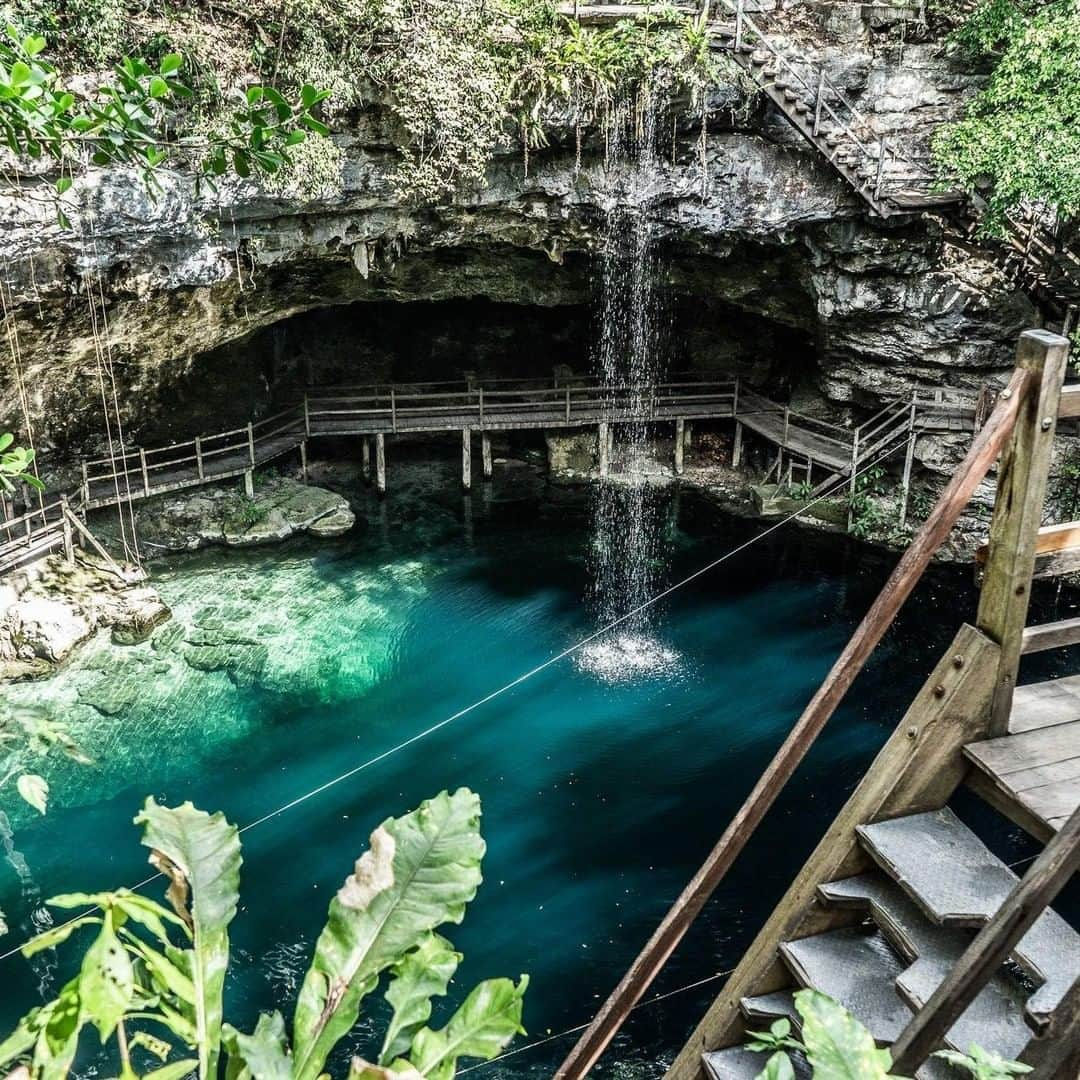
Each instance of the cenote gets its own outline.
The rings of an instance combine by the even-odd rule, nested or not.
[[[743,798],[880,586],[894,559],[793,525],[778,530],[665,600],[648,630],[664,660],[648,671],[598,673],[572,657],[411,746],[390,750],[569,646],[596,628],[587,602],[591,536],[587,496],[518,468],[465,498],[454,492],[452,464],[405,463],[398,492],[389,500],[361,499],[361,524],[339,541],[177,557],[159,566],[154,579],[181,626],[228,627],[237,640],[265,645],[265,665],[255,672],[197,671],[162,644],[119,648],[100,637],[49,683],[6,687],[4,705],[34,705],[62,717],[97,764],[54,769],[49,777],[56,795],[47,817],[18,816],[13,843],[28,868],[23,880],[3,862],[0,895],[16,943],[44,926],[41,899],[58,892],[138,883],[148,871],[131,819],[148,793],[170,806],[189,799],[245,825],[242,897],[225,1000],[233,1022],[251,1025],[260,1010],[290,1006],[330,899],[378,822],[441,790],[467,785],[482,795],[487,848],[482,889],[452,939],[465,956],[460,982],[527,971],[532,978],[520,1047],[582,1024],[608,992]],[[967,574],[941,568],[925,580],[765,825],[654,989],[662,995],[730,968],[904,709],[974,596]],[[729,516],[700,494],[670,487],[661,496],[666,578],[673,582],[761,531],[760,523]],[[601,1074],[657,1076],[715,989],[708,983],[637,1010]],[[10,1026],[30,1006],[55,992],[67,969],[65,952],[4,959],[1,1020]],[[548,1076],[570,1041],[562,1037],[481,1068],[493,1076]],[[386,1006],[375,996],[337,1060],[382,1030]],[[294,800],[380,754],[383,759],[296,805]]]

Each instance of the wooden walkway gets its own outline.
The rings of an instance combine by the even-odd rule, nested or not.
[[[970,783],[984,798],[1033,835],[1045,842],[1080,805],[1080,675],[1019,687],[1015,693],[1008,735],[967,745],[965,753],[975,767]]]

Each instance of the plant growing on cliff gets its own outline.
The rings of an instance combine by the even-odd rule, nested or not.
[[[252,1033],[243,1033],[223,1020],[223,989],[229,958],[228,928],[238,909],[241,851],[238,830],[220,814],[208,815],[188,803],[170,810],[149,799],[137,819],[153,865],[168,879],[167,907],[128,890],[54,897],[53,906],[82,913],[24,946],[25,956],[61,945],[80,928],[94,928],[96,936],[84,953],[79,970],[53,1001],[31,1011],[0,1046],[0,1069],[22,1061],[32,1080],[67,1076],[83,1029],[95,1027],[102,1043],[115,1039],[123,1079],[137,1078],[136,1049],[152,1062],[146,1080],[175,1080],[197,1071],[201,1080],[220,1076],[223,1051],[227,1080],[314,1080],[325,1075],[327,1057],[356,1024],[362,1001],[389,972],[385,996],[393,1012],[381,1046],[367,1059],[353,1057],[349,1080],[453,1080],[460,1057],[491,1059],[521,1030],[521,1012],[528,980],[489,979],[476,986],[441,1029],[429,1027],[433,998],[444,995],[462,957],[435,929],[445,923],[460,923],[481,881],[480,799],[462,788],[451,796],[444,792],[403,817],[386,819],[371,835],[370,844],[334,898],[297,1001],[289,1035],[280,1011],[262,1015]],[[159,1025],[193,1054],[170,1062],[171,1045],[144,1029],[146,1023]]]
[[[12,25],[0,39],[0,138],[16,160],[52,158],[61,174],[55,185],[60,196],[73,186],[72,170],[85,164],[134,166],[152,185],[154,172],[165,164],[194,163],[201,178],[211,180],[233,170],[243,178],[255,171],[273,175],[288,159],[290,149],[303,141],[308,132],[329,133],[314,112],[328,94],[307,83],[300,88],[298,99],[291,102],[271,86],[253,85],[222,115],[216,127],[197,137],[185,137],[181,107],[194,93],[181,76],[185,61],[179,53],[166,53],[154,67],[138,57],[125,57],[114,67],[111,78],[91,93],[68,87],[46,55],[46,38],[35,33],[22,34]]]
[[[44,486],[38,477],[31,471],[34,459],[34,452],[28,449],[14,446],[14,434],[4,432],[0,437],[0,492],[12,493],[19,484],[26,484],[38,490],[43,490]]]
[[[993,64],[987,87],[972,100],[960,122],[943,127],[934,139],[933,151],[944,180],[986,195],[989,203],[983,227],[990,232],[1000,232],[1005,215],[1025,206],[1045,209],[1060,219],[1075,218],[1080,209],[1080,0],[985,0],[950,38],[954,52],[972,61]]]

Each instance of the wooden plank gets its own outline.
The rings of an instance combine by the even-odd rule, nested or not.
[[[942,807],[964,775],[963,745],[985,733],[991,696],[991,680],[999,659],[998,647],[972,627],[964,625],[919,692],[903,718],[774,911],[667,1073],[666,1080],[702,1080],[701,1052],[739,1043],[744,1032],[739,1006],[740,998],[781,988],[785,978],[775,959],[780,943],[818,932],[824,913],[816,893],[818,884],[862,871],[869,861],[856,841],[856,825]]]
[[[1029,1074],[1029,1080],[1059,1080],[1063,1078],[1080,1076],[1080,979],[1077,979],[1054,1012],[1044,1030],[1036,1034],[1020,1056],[1020,1061],[1033,1067],[1035,1071]]]
[[[968,747],[968,754],[985,768],[1000,776],[1004,776],[1080,756],[1080,719],[1071,722],[986,740]]]
[[[1065,677],[1019,687],[1014,694],[1013,714],[1010,723],[1010,731],[1016,733],[1080,719],[1080,675]]]
[[[979,932],[953,968],[892,1047],[893,1069],[899,1075],[914,1075],[917,1069],[942,1043],[945,1035],[1008,958],[1017,944],[1080,867],[1080,810],[1077,810],[1040,854],[1028,872],[988,923]]]
[[[1007,731],[1027,614],[1036,543],[1044,502],[1060,392],[1068,359],[1069,340],[1042,330],[1027,330],[1021,335],[1017,353],[1017,370],[1030,374],[1030,390],[1023,393],[1013,437],[1003,453],[998,475],[987,562],[978,611],[977,626],[1002,645],[1002,668],[997,677],[992,730],[1001,735]]]
[[[998,778],[975,767],[965,777],[965,785],[981,799],[1003,816],[1018,826],[1041,843],[1047,842],[1054,834],[1056,827],[1035,814],[1009,791]]]
[[[1058,414],[1059,418],[1065,418],[1080,417],[1080,383],[1063,387]]]
[[[1021,653],[1024,655],[1072,645],[1080,643],[1080,617],[1043,624],[1038,624],[1026,627],[1022,635]]]
[[[706,860],[683,891],[555,1075],[566,1080],[579,1080],[591,1069],[636,1003],[657,975],[822,730],[938,550],[1012,433],[1032,377],[1029,371],[1018,366],[993,413],[874,602],[821,685]]]

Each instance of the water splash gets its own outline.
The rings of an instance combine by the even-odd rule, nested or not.
[[[611,622],[636,609],[662,586],[664,570],[661,548],[661,502],[657,488],[660,472],[650,453],[650,389],[661,380],[667,366],[666,341],[669,316],[660,282],[663,271],[654,221],[660,163],[657,147],[658,122],[664,105],[655,93],[644,88],[615,107],[610,121],[604,175],[605,236],[600,261],[600,325],[596,364],[604,384],[614,388],[612,406],[620,413],[611,454],[609,477],[596,486],[593,499],[592,601],[599,623]],[[671,667],[669,651],[649,638],[650,613],[642,611],[624,623],[615,639],[603,639],[583,655],[581,665],[605,679],[630,678]]]

